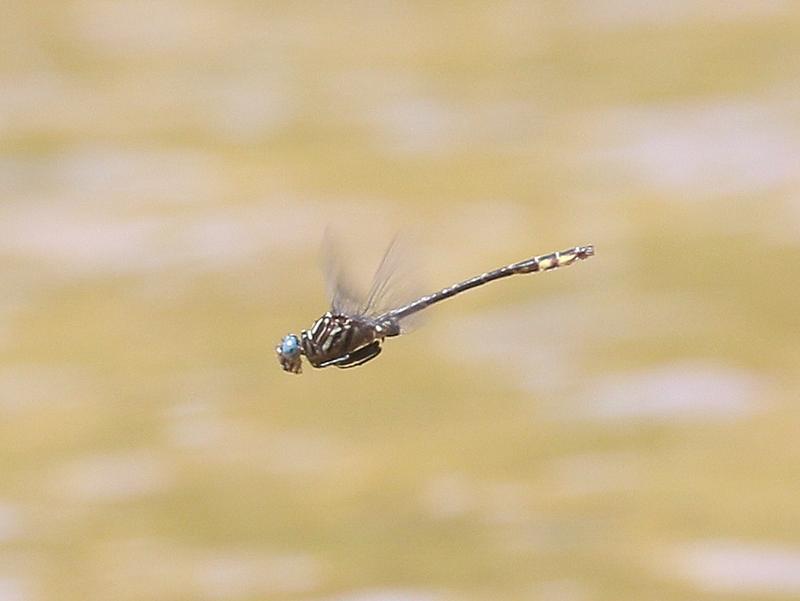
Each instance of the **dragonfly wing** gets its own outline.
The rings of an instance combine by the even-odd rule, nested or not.
[[[365,303],[364,296],[358,293],[347,273],[343,265],[342,255],[329,228],[324,235],[321,254],[321,259],[327,290],[331,305],[331,309],[334,314],[353,316],[361,314],[361,310]]]
[[[395,236],[385,252],[376,271],[365,300],[359,310],[361,315],[373,318],[404,305],[420,296],[421,287],[416,283],[419,275],[419,270],[414,268],[417,262],[413,260],[412,245],[406,237]],[[405,332],[412,328],[415,320],[405,320],[401,325],[401,331]]]

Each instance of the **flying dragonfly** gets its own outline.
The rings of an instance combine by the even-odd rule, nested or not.
[[[302,355],[315,368],[334,366],[341,368],[350,368],[365,364],[379,355],[385,339],[405,333],[411,317],[430,306],[468,290],[508,276],[554,270],[594,256],[594,246],[579,246],[530,258],[489,271],[394,307],[386,308],[384,300],[388,295],[395,272],[396,244],[392,243],[383,258],[367,295],[363,299],[353,292],[336,260],[327,257],[326,275],[331,303],[328,311],[313,323],[310,329],[301,331],[300,335],[287,334],[276,348],[279,363],[285,371],[297,374],[302,372]]]

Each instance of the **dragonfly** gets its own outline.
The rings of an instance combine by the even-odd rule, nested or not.
[[[388,309],[380,300],[387,296],[395,270],[391,258],[396,247],[394,242],[386,252],[365,298],[360,298],[348,284],[338,263],[330,259],[326,271],[331,307],[306,330],[302,330],[300,335],[287,334],[276,348],[278,360],[284,371],[301,374],[303,355],[313,368],[329,367],[350,368],[362,365],[375,358],[381,353],[384,340],[407,332],[410,319],[424,309],[469,290],[509,276],[549,271],[567,266],[594,256],[593,245],[578,246],[561,251],[536,256],[489,271]]]

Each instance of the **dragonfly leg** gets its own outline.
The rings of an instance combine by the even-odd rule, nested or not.
[[[380,341],[377,340],[347,355],[337,362],[333,364],[341,368],[349,368],[361,365],[375,358],[381,353],[382,349],[380,345]]]
[[[348,360],[350,358],[350,354],[348,354],[343,356],[320,363],[314,366],[320,368],[337,365]]]

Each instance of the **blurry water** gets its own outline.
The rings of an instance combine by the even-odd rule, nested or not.
[[[0,354],[0,601],[88,599],[382,601],[792,598],[800,594],[800,530],[797,378],[800,282],[798,97],[800,10],[791,2],[506,2],[457,6],[391,2],[302,3],[108,2],[83,0],[0,6]],[[430,290],[514,260],[578,244],[596,244],[597,257],[574,268],[495,284],[431,310],[424,328],[389,343],[379,361],[353,371],[318,370],[295,379],[277,368],[273,347],[284,333],[306,327],[327,307],[316,253],[328,224],[345,233],[355,272],[369,270],[396,230],[415,230]]]

